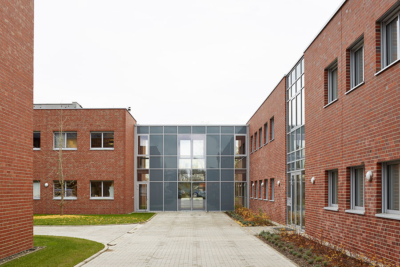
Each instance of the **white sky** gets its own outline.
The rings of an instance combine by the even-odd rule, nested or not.
[[[34,103],[65,103],[76,101],[86,108],[132,107],[132,114],[140,124],[245,124],[281,79],[294,65],[343,0],[144,0],[35,0],[35,50]]]

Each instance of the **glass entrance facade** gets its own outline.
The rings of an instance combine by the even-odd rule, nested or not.
[[[161,211],[218,211],[233,210],[236,203],[243,206],[248,206],[247,191],[248,168],[247,151],[247,126],[243,125],[237,126],[152,126],[140,125],[135,127],[135,155],[136,159],[135,174],[136,184],[140,186],[146,184],[149,188],[147,196],[147,208],[143,209],[143,199],[136,199],[136,210]],[[139,187],[135,187],[135,196],[142,197]]]

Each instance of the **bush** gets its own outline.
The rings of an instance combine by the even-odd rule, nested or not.
[[[309,256],[313,255],[312,254],[311,250],[307,250],[309,251],[306,251],[306,255]]]
[[[322,266],[327,266],[328,264],[327,260],[326,262],[325,260],[322,264],[324,265]]]
[[[308,262],[309,264],[313,264],[314,262],[314,260],[313,259],[309,259]]]
[[[321,262],[322,261],[322,257],[318,256],[316,257],[315,258],[316,263],[317,262]]]
[[[308,259],[307,255],[303,255],[303,259],[308,260]]]

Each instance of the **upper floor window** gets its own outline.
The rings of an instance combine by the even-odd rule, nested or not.
[[[138,135],[138,154],[141,155],[149,155],[149,135]]]
[[[399,51],[399,14],[396,14],[395,16],[387,18],[382,24],[382,47],[383,53],[382,58],[383,68],[388,66],[394,62],[398,59]]]
[[[328,68],[328,89],[328,103],[330,103],[337,99],[338,95],[338,71],[337,62],[335,59],[335,62],[329,67]]]
[[[33,132],[33,149],[36,150],[40,150],[41,146],[39,145],[41,145],[40,142],[41,141],[40,138],[40,132]]]
[[[265,137],[264,135],[265,143],[266,145],[268,142],[268,123],[265,123],[264,126],[264,133]]]
[[[244,135],[236,135],[235,138],[235,154],[238,155],[246,155],[246,136]]]
[[[114,132],[91,132],[91,149],[114,149]]]
[[[254,139],[255,137],[255,150],[259,149],[258,148],[258,136],[256,131],[254,137],[255,135]]]
[[[274,140],[274,118],[271,118],[270,121],[270,129],[271,127],[270,132],[270,139],[271,141]]]
[[[382,204],[383,208],[382,211],[383,213],[396,214],[400,215],[400,162],[395,162],[393,163],[384,163],[382,170],[383,174],[382,179],[382,187],[383,195]]]
[[[54,144],[53,148],[56,149],[62,148],[64,150],[76,150],[77,148],[77,132],[54,132],[54,140],[53,144]]]
[[[364,81],[364,44],[363,40],[361,40],[356,43],[353,47],[350,52],[350,72],[351,84],[351,88],[353,88],[360,84]]]
[[[262,136],[263,138],[262,133],[262,128],[260,128],[259,131],[259,147],[261,148],[263,144],[262,141]]]

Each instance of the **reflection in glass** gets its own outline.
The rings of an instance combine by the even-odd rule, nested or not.
[[[147,169],[149,168],[149,158],[147,157],[139,157],[137,158],[138,160],[138,168]]]
[[[191,210],[191,184],[190,182],[188,183],[178,183],[178,211],[185,210]]]
[[[179,170],[179,174],[178,177],[179,181],[190,181],[191,179],[191,170],[187,169],[181,169],[183,170]]]
[[[205,181],[205,170],[193,169],[192,172],[192,181]]]
[[[191,159],[179,159],[179,169],[190,169],[191,167]]]
[[[239,205],[245,207],[247,206],[247,192],[246,183],[235,183],[235,205]]]
[[[302,222],[301,224],[303,229],[305,229],[305,171],[302,171],[301,177],[302,191],[302,216],[301,220]]]
[[[233,155],[234,153],[234,136],[232,135],[222,135],[221,138],[221,154],[224,155]]]
[[[197,157],[198,158],[203,158],[205,154],[205,135],[192,135],[193,149],[193,156]]]
[[[246,180],[246,170],[235,170],[235,181],[240,182],[238,181],[242,182],[245,182]]]
[[[178,135],[178,149],[180,157],[190,157],[191,155],[191,140],[190,135]]]
[[[194,210],[205,210],[206,189],[205,184],[206,183],[193,183],[192,185],[193,197],[192,201],[193,209]]]
[[[387,195],[388,193],[387,202],[387,209],[399,211],[400,209],[400,192],[399,194],[400,186],[400,178],[399,164],[394,164],[396,165],[388,165],[387,168]]]
[[[137,180],[140,181],[149,181],[149,170],[138,170],[137,172],[138,176],[137,174]]]
[[[245,169],[247,166],[246,161],[246,157],[235,157],[235,168],[238,169]]]
[[[205,160],[203,159],[193,159],[192,162],[192,168],[195,169],[204,169],[205,167]]]
[[[360,168],[359,169],[355,169],[355,179],[354,183],[355,187],[355,206],[359,207],[363,207],[364,205],[364,169]]]
[[[139,135],[138,138],[138,154],[141,155],[148,155],[149,153],[149,137],[146,135]]]
[[[163,136],[161,135],[151,135],[150,138],[150,154],[153,155],[163,155]]]
[[[142,210],[146,210],[147,208],[147,184],[139,184],[139,209]]]

